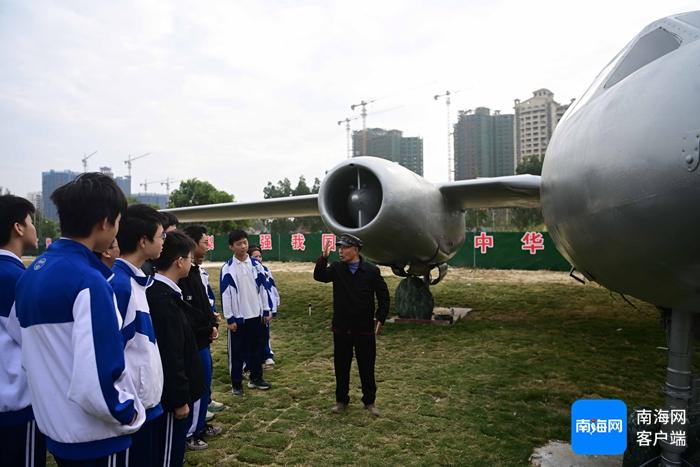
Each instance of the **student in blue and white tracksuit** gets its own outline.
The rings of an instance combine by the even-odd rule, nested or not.
[[[25,269],[20,257],[26,248],[36,248],[38,242],[37,235],[31,216],[35,211],[34,206],[26,199],[10,195],[2,195],[0,199],[0,466],[44,466],[46,458],[44,435],[37,429],[32,409],[26,374],[21,363],[21,331],[15,308],[15,285]]]
[[[145,410],[125,369],[122,318],[117,309],[114,293],[107,279],[113,274],[92,252],[107,249],[117,233],[120,219],[127,207],[126,199],[114,180],[104,174],[86,173],[56,190],[51,197],[58,209],[61,231],[65,237],[53,243],[45,253],[37,258],[18,281],[16,289],[16,308],[21,327],[22,345],[22,362],[27,374],[33,408],[38,427],[46,436],[47,446],[60,466],[109,466],[126,465],[132,434],[140,428],[145,419]]]
[[[121,222],[117,237],[121,252],[112,269],[114,276],[110,282],[116,295],[118,309],[124,321],[122,329],[125,345],[125,358],[127,371],[133,381],[138,396],[146,410],[146,420],[141,428],[132,437],[132,444],[129,455],[132,464],[148,466],[154,465],[158,450],[156,434],[154,428],[157,418],[164,414],[160,403],[163,387],[163,371],[158,347],[145,291],[153,283],[153,277],[145,275],[141,269],[147,259],[159,258],[163,245],[164,237],[160,214],[148,205],[136,204],[128,207],[126,216]]]
[[[242,380],[242,367],[244,361],[251,372],[248,387],[266,390],[272,386],[263,379],[262,358],[262,345],[263,323],[268,324],[271,318],[272,302],[268,282],[261,263],[249,257],[247,234],[241,230],[235,230],[229,234],[229,246],[235,255],[222,266],[220,278],[220,288],[222,296],[222,306],[228,329],[228,340],[229,368],[233,395],[243,395]]]
[[[276,283],[270,269],[262,263],[262,252],[259,246],[255,245],[249,249],[248,254],[254,259],[258,260],[262,265],[269,283],[270,293],[272,304],[271,314],[273,319],[276,318],[277,312],[281,303],[279,292],[276,286]],[[264,325],[263,346],[263,360],[265,365],[274,365],[274,354],[270,344],[270,328],[272,323],[270,320],[265,327]]]

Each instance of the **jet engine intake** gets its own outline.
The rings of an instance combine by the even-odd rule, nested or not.
[[[319,193],[319,210],[325,223],[335,234],[350,233],[359,237],[364,243],[363,254],[379,264],[395,267],[414,275],[424,275],[437,265],[445,262],[454,255],[464,239],[464,216],[461,211],[448,208],[442,194],[436,186],[396,163],[373,157],[358,157],[345,161],[329,171],[321,186]]]

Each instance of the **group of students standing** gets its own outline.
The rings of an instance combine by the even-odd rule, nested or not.
[[[212,363],[210,345],[218,336],[218,316],[207,272],[200,266],[207,250],[206,228],[195,225],[177,231],[177,218],[143,205],[129,205],[113,179],[100,173],[86,173],[56,190],[51,197],[58,210],[62,236],[26,269],[20,259],[24,250],[37,247],[38,239],[32,220],[35,208],[28,200],[10,195],[0,196],[0,420],[0,466],[45,465],[47,447],[59,466],[182,466],[185,449],[206,449],[205,437],[218,435],[222,429],[206,422],[208,410],[222,410],[224,405],[211,400]],[[272,357],[269,348],[269,323],[279,306],[279,296],[269,270],[249,254],[246,232],[238,230],[228,236],[233,256],[221,269],[222,310],[228,327],[229,367],[234,395],[242,395],[242,365],[250,370],[249,388],[270,389],[262,374],[263,360]]]

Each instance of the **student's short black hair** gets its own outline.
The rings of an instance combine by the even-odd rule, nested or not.
[[[147,205],[143,204],[135,204],[128,206],[126,216],[121,220],[119,230],[117,235],[117,239],[122,253],[132,253],[136,251],[140,240],[143,236],[152,241],[157,230],[162,221],[162,217],[159,212]]]
[[[257,251],[262,253],[260,246],[256,245],[251,245],[248,250],[248,254],[249,256],[252,255],[253,252]]]
[[[25,226],[25,222],[27,215],[35,214],[35,208],[31,202],[24,198],[8,194],[0,196],[0,246],[5,246],[10,240],[13,227],[15,223],[19,223]]]
[[[170,227],[173,226],[177,227],[179,225],[179,221],[177,217],[173,214],[169,212],[160,212],[159,214],[161,215],[162,219],[161,223],[163,226],[164,230],[166,230]]]
[[[200,241],[203,235],[207,234],[207,230],[205,226],[199,224],[189,225],[182,230],[193,240],[197,243]]]
[[[180,257],[186,257],[195,249],[196,245],[192,239],[183,232],[179,230],[175,230],[167,233],[161,254],[157,259],[153,260],[153,263],[157,270],[161,271],[165,271],[170,268],[175,261]]]
[[[60,228],[62,236],[81,238],[89,237],[94,227],[106,218],[109,223],[114,225],[120,213],[124,218],[127,208],[127,201],[122,191],[111,177],[95,172],[82,174],[72,181],[60,187],[53,192],[51,199],[57,207],[60,223]]]
[[[239,229],[231,232],[230,233],[228,239],[229,245],[231,245],[237,241],[246,238],[247,240],[248,236],[245,231]]]

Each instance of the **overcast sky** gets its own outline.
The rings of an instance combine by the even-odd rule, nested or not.
[[[349,106],[362,100],[377,99],[369,108],[368,126],[398,129],[424,139],[425,176],[434,182],[447,180],[447,129],[444,100],[436,102],[432,96],[445,90],[460,91],[453,98],[453,121],[458,110],[484,106],[511,114],[514,98],[527,99],[536,88],[547,87],[562,104],[580,95],[609,60],[648,23],[671,14],[700,8],[700,2],[680,1],[440,1],[162,1],[150,0],[102,2],[85,1],[0,0],[0,185],[19,195],[41,190],[41,170],[80,170],[82,155],[98,150],[87,167],[111,166],[116,175],[126,175],[125,157],[150,152],[150,156],[134,162],[132,191],[141,191],[140,182],[198,177],[246,201],[262,198],[262,187],[286,176],[295,182],[302,173],[310,182],[346,157],[346,132],[336,121],[355,115]],[[148,191],[166,191],[155,182]],[[353,129],[361,129],[360,119],[352,121]]]

